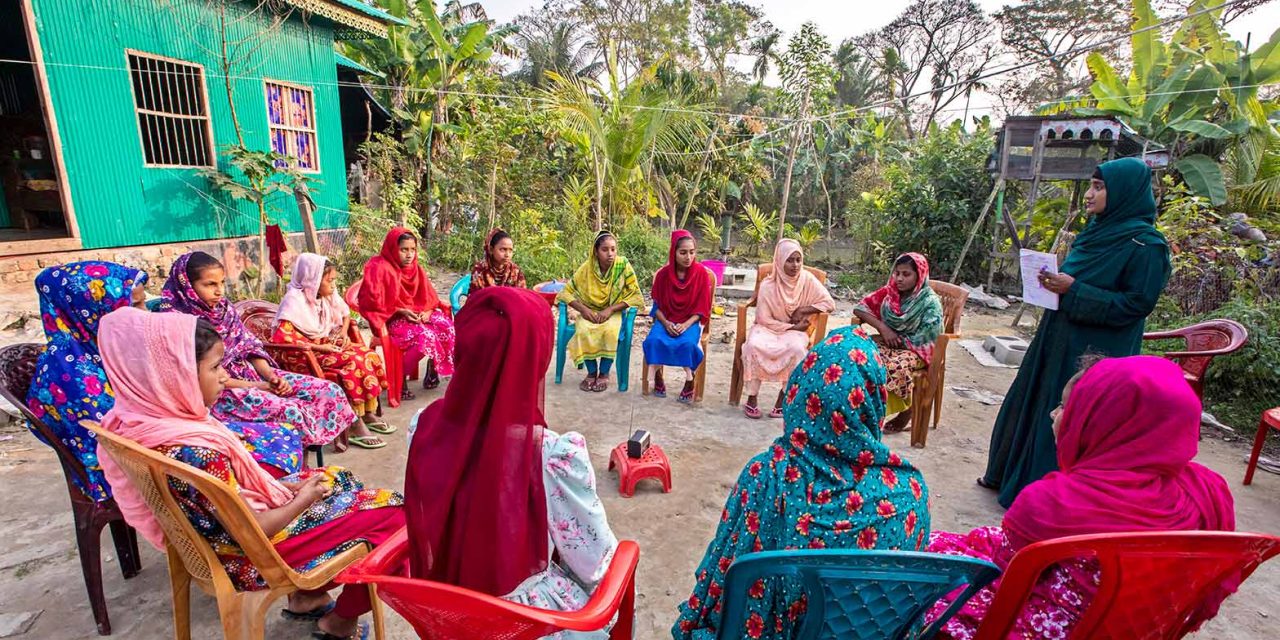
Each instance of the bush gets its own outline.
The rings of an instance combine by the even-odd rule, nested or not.
[[[1147,331],[1169,330],[1213,319],[1232,319],[1244,325],[1249,333],[1248,343],[1233,355],[1216,357],[1207,371],[1204,388],[1206,410],[1238,430],[1251,433],[1262,411],[1276,405],[1276,389],[1280,389],[1280,302],[1259,303],[1237,298],[1208,313],[1192,316],[1183,313],[1175,299],[1166,294],[1148,320]],[[1170,350],[1182,350],[1182,344],[1157,342],[1144,345],[1145,352],[1157,354]]]

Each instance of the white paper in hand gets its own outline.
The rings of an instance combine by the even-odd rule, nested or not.
[[[1020,249],[1020,262],[1024,301],[1029,304],[1057,311],[1059,307],[1059,295],[1043,287],[1039,279],[1040,272],[1044,271],[1050,274],[1057,274],[1057,259],[1054,254]]]

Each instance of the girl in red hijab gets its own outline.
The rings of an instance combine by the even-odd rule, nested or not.
[[[682,367],[685,371],[686,379],[678,401],[688,404],[694,400],[694,372],[702,363],[705,356],[701,347],[701,337],[709,322],[711,313],[713,275],[696,258],[696,241],[687,230],[677,230],[672,232],[668,263],[655,274],[651,294],[653,305],[651,313],[655,320],[653,327],[642,345],[647,365],[655,367],[653,395],[660,398],[666,396],[662,365]]]
[[[455,333],[454,324],[447,306],[442,304],[426,272],[417,260],[418,239],[410,230],[396,226],[387,233],[379,253],[366,263],[358,296],[359,310],[376,332],[386,331],[405,356],[405,363],[416,363],[424,357],[428,359],[427,373],[424,377],[424,388],[431,389],[439,385],[440,377],[453,375]],[[413,399],[413,395],[406,388],[402,393],[402,399]]]
[[[443,397],[422,410],[414,420],[405,482],[406,514],[410,537],[410,572],[413,577],[441,581],[542,608],[567,611],[581,609],[605,573],[617,545],[594,487],[595,476],[582,435],[572,432],[560,435],[546,428],[543,406],[544,377],[551,359],[553,325],[551,312],[544,299],[529,290],[494,286],[475,293],[459,314],[459,345],[466,353]]]
[[[1069,380],[1062,393],[1062,403],[1052,414],[1059,470],[1025,487],[1008,510],[1001,527],[983,527],[964,534],[934,531],[927,551],[979,557],[1006,569],[1015,552],[1032,543],[1066,536],[1144,531],[1235,530],[1233,498],[1223,477],[1194,461],[1198,447],[1201,404],[1177,365],[1160,357],[1136,356],[1101,360]],[[1066,638],[1087,609],[1098,587],[1097,561],[1081,559],[1052,566],[1039,579],[1013,628],[1018,638]],[[999,579],[975,595],[943,628],[938,637],[960,640],[973,637],[999,586]],[[1237,580],[1206,600],[1191,622],[1196,626],[1215,615],[1223,599],[1239,585]],[[941,614],[951,602],[943,601],[931,611],[930,620]]]

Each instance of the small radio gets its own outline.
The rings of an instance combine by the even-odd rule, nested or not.
[[[644,430],[636,430],[629,438],[627,442],[627,455],[631,458],[641,458],[651,445],[651,437],[650,433]]]

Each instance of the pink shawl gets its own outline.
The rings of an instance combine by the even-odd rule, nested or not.
[[[324,256],[311,253],[302,253],[295,260],[288,289],[282,299],[276,318],[277,323],[288,320],[303,335],[314,340],[323,339],[342,327],[343,323],[350,313],[350,308],[336,290],[324,298],[318,298],[318,289],[324,273],[327,260]]]
[[[210,415],[203,403],[197,376],[194,335],[197,318],[186,314],[161,314],[125,307],[106,315],[100,322],[99,346],[104,367],[115,393],[115,404],[101,421],[104,429],[151,449],[166,445],[185,445],[206,448],[226,455],[230,460],[241,497],[257,512],[281,506],[292,500],[292,493],[259,467],[234,434]],[[163,531],[140,493],[113,459],[99,446],[99,461],[125,519],[158,549],[164,550]]]
[[[1201,402],[1186,382],[1178,364],[1152,355],[1102,360],[1078,380],[1069,394],[1057,443],[1059,470],[1024,488],[1006,514],[1002,526],[1014,550],[1034,542],[1067,536],[1116,532],[1187,530],[1235,530],[1233,498],[1223,477],[1193,461],[1198,449]],[[1203,619],[1211,618],[1226,593],[1205,604]]]
[[[773,273],[761,282],[757,298],[757,307],[755,322],[780,335],[791,327],[790,317],[797,309],[807,306],[813,306],[823,312],[830,313],[835,309],[834,301],[824,286],[813,274],[802,268],[796,277],[787,277],[784,266],[787,260],[794,252],[804,253],[796,240],[784,239],[776,245],[773,258]]]

